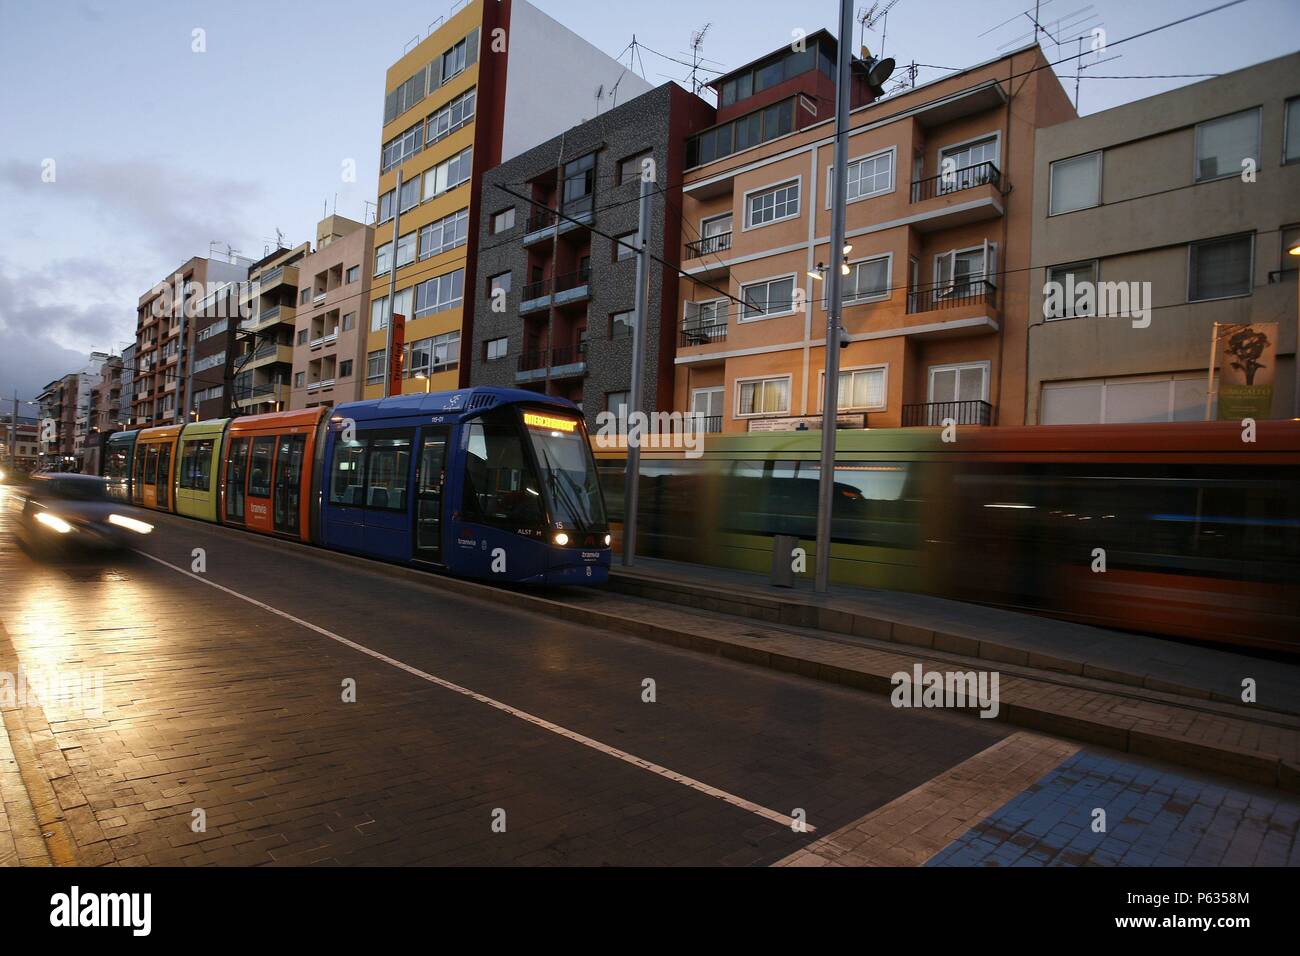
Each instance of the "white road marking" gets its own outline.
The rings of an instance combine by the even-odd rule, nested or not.
[[[792,816],[775,811],[564,727],[414,667],[227,587],[138,549],[137,553],[188,577],[212,587],[350,648],[435,685],[467,697],[570,740],[774,822],[785,827],[792,826]],[[810,823],[803,823],[807,833],[816,832],[816,828]]]

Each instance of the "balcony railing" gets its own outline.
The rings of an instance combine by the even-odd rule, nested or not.
[[[976,279],[923,287],[909,291],[907,299],[907,312],[910,314],[977,304],[986,304],[992,307],[996,306],[996,286],[988,280]]]
[[[727,323],[715,323],[713,324],[689,324],[684,326],[681,331],[679,343],[680,347],[694,346],[717,342],[725,341],[727,336]]]
[[[696,431],[704,433],[720,433],[722,430],[723,415],[708,416],[700,415],[693,415]]]
[[[911,185],[911,202],[915,203],[940,196],[987,184],[1000,187],[1000,172],[993,162],[983,162],[931,177],[915,181]]]
[[[590,266],[555,277],[546,277],[540,280],[524,284],[521,291],[521,301],[528,301],[543,297],[554,291],[562,292],[589,284],[591,275]]]
[[[687,259],[716,254],[731,249],[733,232],[729,231],[686,243]]]
[[[545,228],[554,224],[556,220],[555,214],[547,209],[534,208],[530,214],[527,221],[527,232],[534,232]]]
[[[937,402],[914,404],[904,404],[902,408],[902,425],[906,427],[927,426],[940,426],[949,420],[958,425],[990,425],[992,417],[992,406],[987,402],[980,400]]]
[[[576,364],[585,362],[585,348],[574,346],[568,346],[547,350],[533,350],[522,353],[518,361],[518,371],[523,372]]]

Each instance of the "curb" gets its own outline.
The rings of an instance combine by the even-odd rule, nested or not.
[[[889,674],[909,669],[916,659],[904,657],[906,648],[888,652],[789,634],[790,641],[811,645],[801,653],[778,651],[712,634],[693,633],[671,626],[571,604],[503,586],[485,584],[282,539],[271,538],[220,525],[203,523],[203,527],[236,537],[246,543],[274,550],[287,544],[309,558],[395,576],[434,588],[586,625],[614,630],[668,645],[887,696],[895,689]],[[1040,700],[1043,684],[1030,678],[1007,675],[997,721],[1293,792],[1300,792],[1300,761],[1291,761],[1280,755],[1153,730],[1137,729],[1061,711]],[[1244,719],[1195,713],[1192,723],[1218,720],[1253,728]],[[1143,706],[1158,708],[1171,716],[1189,713],[1174,703],[1147,703]],[[858,666],[828,659],[847,656],[860,658]],[[185,522],[192,519],[155,513],[155,517]],[[933,643],[907,644],[922,651]],[[1101,691],[1091,691],[1098,698],[1113,697]],[[867,661],[874,657],[876,666],[868,668]],[[1275,736],[1298,733],[1281,730]],[[771,623],[796,623],[774,619]]]

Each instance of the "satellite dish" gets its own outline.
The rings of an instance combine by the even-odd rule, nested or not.
[[[884,84],[892,74],[895,68],[895,62],[893,58],[883,58],[875,61],[868,70],[867,78],[869,87],[878,95],[882,93]]]

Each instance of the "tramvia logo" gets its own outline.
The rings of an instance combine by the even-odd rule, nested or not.
[[[956,708],[979,707],[981,718],[996,718],[999,711],[999,673],[984,671],[925,671],[919,662],[914,664],[912,672],[900,671],[891,675],[891,683],[895,686],[890,696],[893,706],[901,708]]]

